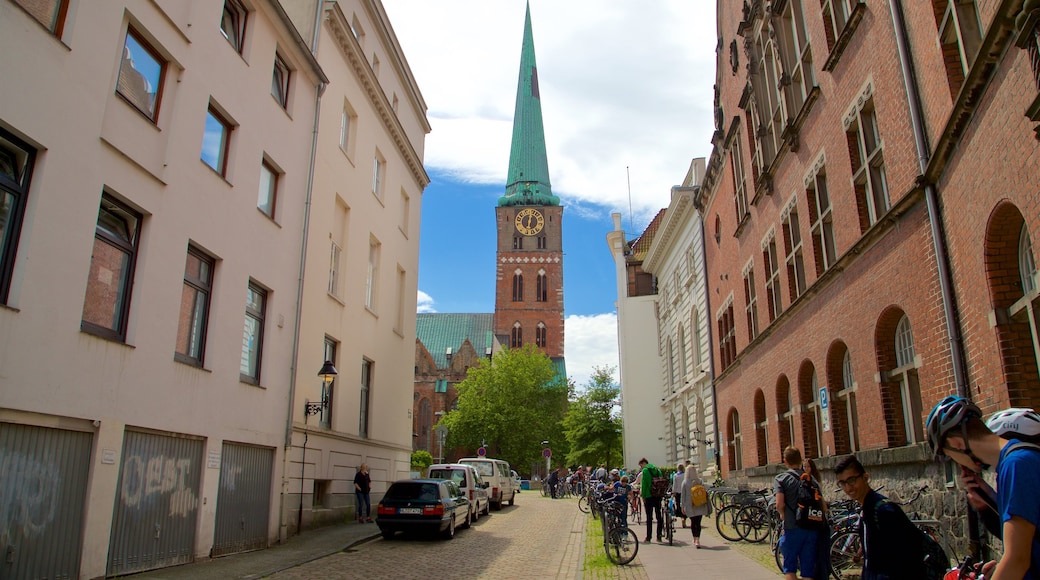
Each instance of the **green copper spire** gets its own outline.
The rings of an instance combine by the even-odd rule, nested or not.
[[[498,206],[529,205],[559,205],[559,198],[552,194],[549,176],[532,31],[529,3],[527,7],[514,119],[509,167],[505,196],[499,198]]]

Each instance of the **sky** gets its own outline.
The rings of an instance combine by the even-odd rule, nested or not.
[[[682,183],[692,159],[711,155],[716,34],[714,0],[531,0],[530,6],[551,186],[563,206],[565,353],[569,377],[581,388],[597,366],[618,368],[615,266],[605,238],[613,228],[611,212],[621,212],[628,239],[638,236],[658,211],[668,206],[671,187]],[[425,102],[432,131],[426,138],[424,160],[431,182],[422,195],[418,312],[494,312],[496,231],[494,209],[505,188],[525,12],[525,0],[382,0]]]

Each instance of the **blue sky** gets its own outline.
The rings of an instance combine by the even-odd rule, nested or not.
[[[615,268],[606,244],[606,234],[613,229],[610,213],[620,211],[629,238],[639,234],[656,212],[668,205],[671,186],[681,183],[693,158],[710,155],[716,38],[713,0],[688,0],[531,0],[530,5],[551,183],[564,208],[565,351],[569,375],[582,387],[595,366],[618,366]],[[432,181],[423,194],[420,247],[419,310],[442,312],[493,312],[494,304],[495,206],[505,187],[526,0],[382,0],[426,105],[432,130],[425,140],[424,162]]]

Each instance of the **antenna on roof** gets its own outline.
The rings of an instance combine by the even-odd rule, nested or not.
[[[632,232],[636,231],[634,224],[632,206],[631,186],[629,166],[626,166],[626,175],[628,187],[629,212],[630,216],[630,226]]]

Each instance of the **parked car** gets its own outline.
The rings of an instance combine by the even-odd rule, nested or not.
[[[470,503],[456,483],[446,480],[421,479],[419,480],[400,480],[391,484],[378,504],[376,522],[384,539],[391,540],[397,531],[409,532],[420,531],[437,533],[450,540],[455,536],[456,524],[467,528],[472,524]]]
[[[459,459],[457,463],[474,466],[485,482],[489,483],[489,495],[491,507],[496,510],[501,509],[503,503],[508,502],[508,505],[514,505],[515,496],[518,489],[512,476],[509,463],[503,460],[483,457]]]
[[[511,470],[511,474],[514,480],[515,484],[515,492],[519,494],[522,489],[522,481],[521,477],[515,470]]]
[[[455,482],[471,502],[471,517],[474,522],[478,520],[481,514],[486,515],[490,513],[490,503],[488,491],[489,484],[485,482],[474,466],[461,464],[433,464],[428,469],[428,479],[443,479]]]

